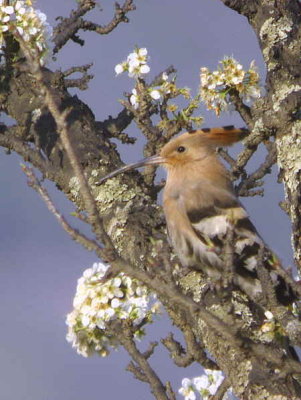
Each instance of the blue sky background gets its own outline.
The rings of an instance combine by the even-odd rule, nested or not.
[[[19,167],[20,159],[15,155],[7,155],[0,149],[0,239],[0,312],[1,318],[0,341],[0,398],[4,400],[83,400],[117,399],[146,400],[152,399],[147,385],[137,381],[124,369],[129,359],[123,351],[114,352],[110,357],[103,359],[96,356],[86,359],[78,355],[65,340],[66,331],[65,316],[71,309],[77,281],[84,269],[90,267],[97,258],[69,239],[35,192],[26,185],[26,180]],[[199,69],[202,65],[213,69],[225,55],[234,55],[246,68],[254,58],[263,75],[264,67],[256,38],[245,18],[229,10],[218,0],[136,0],[137,10],[129,15],[130,23],[121,25],[109,36],[100,36],[90,33],[80,35],[86,39],[86,46],[82,48],[73,43],[68,44],[58,55],[57,62],[51,64],[51,68],[67,69],[72,66],[94,62],[92,72],[95,76],[87,91],[77,93],[79,97],[89,105],[99,120],[106,118],[110,114],[114,116],[122,109],[117,100],[123,97],[123,91],[130,91],[134,83],[127,75],[115,77],[114,66],[125,58],[135,45],[148,48],[150,56],[151,78],[171,64],[178,68],[178,86],[188,86],[195,94],[199,84]],[[276,183],[275,172],[267,184],[266,197],[243,200],[255,224],[262,235],[286,264],[291,263],[290,234],[289,221],[277,204],[282,198],[282,187]],[[199,366],[193,366],[185,370],[173,366],[165,349],[161,345],[151,360],[152,364],[165,380],[171,380],[175,389],[179,389],[182,377],[199,375],[201,371]],[[75,5],[75,1],[39,0],[36,5],[47,15],[51,24],[58,15],[66,16]],[[219,119],[212,113],[204,112],[206,126],[214,126],[234,124],[242,127],[242,121],[236,113],[222,115]],[[72,205],[55,189],[53,184],[48,183],[47,187],[59,208],[67,216],[72,210]],[[159,339],[167,334],[171,328],[165,316],[161,322],[150,327],[148,339]],[[105,24],[112,15],[113,1],[101,2],[104,12],[94,12],[90,18]],[[125,161],[132,161],[141,158],[142,139],[137,145],[124,147],[121,152]],[[126,130],[130,135],[139,135],[138,130],[133,125]],[[258,156],[251,165],[256,166],[260,160]],[[146,349],[147,341],[143,341],[140,347]]]

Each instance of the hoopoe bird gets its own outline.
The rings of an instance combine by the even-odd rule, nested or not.
[[[102,179],[99,184],[123,172],[143,166],[162,164],[167,170],[167,177],[163,195],[163,208],[167,224],[168,233],[171,243],[183,266],[201,270],[215,281],[222,278],[225,267],[224,254],[227,234],[231,229],[232,239],[232,258],[233,284],[239,287],[252,299],[260,298],[262,294],[262,288],[256,269],[259,262],[259,254],[266,254],[262,259],[262,266],[267,269],[274,284],[277,297],[281,303],[286,304],[292,300],[292,291],[277,274],[273,269],[273,262],[279,262],[272,252],[267,247],[257,232],[246,211],[236,196],[228,171],[219,159],[216,151],[217,147],[231,145],[240,140],[249,133],[247,129],[237,129],[230,126],[226,127],[198,130],[184,133],[165,144],[159,154],[144,159],[136,163],[127,165],[109,174]]]

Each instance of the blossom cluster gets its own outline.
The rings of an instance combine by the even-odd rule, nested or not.
[[[137,78],[147,74],[150,72],[150,68],[147,63],[148,61],[148,52],[146,48],[136,48],[133,52],[128,55],[126,60],[120,63],[115,66],[115,72],[117,76],[124,72],[128,72],[129,77],[133,78]],[[164,93],[169,93],[172,91],[173,87],[172,88],[173,82],[168,82],[168,75],[164,72],[162,75],[161,84],[154,87],[149,87],[149,93],[150,97],[154,100],[160,100]],[[130,101],[134,108],[138,108],[139,102],[139,96],[137,92],[136,88],[134,88],[130,97]]]
[[[149,90],[149,94],[152,100],[153,100],[157,101],[161,99],[164,93],[170,93],[171,89],[170,86],[170,82],[168,82],[168,75],[164,72],[162,75],[162,84],[156,87],[150,87]],[[135,109],[137,109],[139,105],[139,96],[136,88],[134,88],[130,97],[130,102]]]
[[[39,60],[42,66],[47,58],[51,45],[50,39],[52,34],[52,27],[48,24],[46,15],[39,10],[32,7],[32,2],[29,0],[13,0],[9,6],[3,5],[3,0],[0,0],[0,50],[4,45],[4,33],[9,32],[16,35],[20,35],[26,44],[29,50],[39,57]]]
[[[226,57],[220,63],[220,67],[216,70],[212,72],[207,68],[201,68],[200,78],[201,82],[200,94],[208,109],[213,109],[217,115],[229,108],[230,101],[229,94],[231,90],[236,90],[243,101],[250,101],[259,97],[260,97],[259,75],[256,69],[254,61],[252,61],[248,70],[244,70],[242,65],[232,57]]]
[[[199,107],[199,94],[192,100],[189,88],[179,88],[176,84],[176,78],[175,76],[170,79],[167,73],[163,72],[161,76],[156,78],[156,84],[151,86],[142,86],[143,92],[138,92],[141,87],[137,81],[136,87],[132,89],[131,95],[129,97],[129,101],[133,108],[136,109],[142,104],[145,97],[149,96],[148,100],[154,101],[158,103],[164,99],[166,110],[173,114],[174,120],[179,118],[186,119],[198,125],[202,122],[202,117],[196,117],[192,116],[195,109]],[[150,68],[147,64],[149,60],[148,56],[148,52],[146,48],[136,48],[133,52],[129,54],[126,60],[116,65],[115,70],[116,75],[119,75],[124,72],[128,72],[129,77],[137,79],[142,77],[150,72]],[[166,101],[177,97],[181,95],[187,100],[190,100],[188,107],[177,113],[176,112],[178,108],[176,104],[167,103]],[[166,129],[166,124],[169,123],[165,120],[161,120],[158,125],[161,129]]]
[[[116,76],[127,70],[129,77],[135,77],[135,78],[150,72],[150,68],[147,63],[148,59],[148,53],[146,48],[136,48],[133,52],[128,55],[126,60],[116,65],[115,68]]]
[[[101,263],[94,263],[92,267],[84,271],[83,275],[78,281],[77,289],[73,304],[74,310],[67,315],[66,322],[68,326],[68,332],[66,338],[76,349],[78,353],[86,357],[96,353],[102,356],[107,356],[111,348],[117,348],[119,344],[118,338],[109,329],[110,322],[118,319],[127,321],[134,329],[136,338],[143,336],[145,324],[150,323],[154,315],[159,313],[159,305],[154,296],[150,294],[147,288],[143,286],[137,281],[121,273],[111,279],[107,279],[104,283],[100,281],[105,275],[109,267]]]
[[[223,381],[224,377],[221,371],[206,369],[204,369],[204,374],[199,377],[191,378],[193,379],[185,378],[182,381],[182,386],[179,390],[179,393],[183,396],[185,400],[197,400],[196,394],[199,394],[199,399],[207,400],[210,396],[215,394],[218,388]]]

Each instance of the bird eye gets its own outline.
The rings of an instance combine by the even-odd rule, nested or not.
[[[181,153],[185,151],[187,149],[183,146],[179,146],[177,149],[178,152]]]

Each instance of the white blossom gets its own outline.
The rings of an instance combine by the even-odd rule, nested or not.
[[[195,387],[198,391],[202,391],[200,390],[208,387],[207,386],[209,385],[209,379],[207,375],[201,375],[203,376],[193,378],[193,383]]]
[[[159,90],[154,89],[150,92],[150,96],[155,100],[159,100],[161,98],[161,94],[160,94]]]
[[[16,11],[17,11],[19,15],[25,14],[26,10],[26,8],[24,6],[24,2],[22,1],[16,1],[15,6],[14,6]]]
[[[150,68],[147,64],[148,58],[147,48],[137,48],[128,55],[126,60],[120,63],[115,66],[115,71],[116,75],[118,75],[125,71],[129,71],[128,72],[129,77],[136,78],[146,74],[150,72]]]
[[[132,89],[132,95],[130,97],[130,102],[133,106],[136,110],[137,109],[139,105],[137,91],[136,89]]]
[[[267,320],[271,320],[275,318],[274,317],[273,314],[269,311],[268,310],[264,312],[265,316],[266,316]]]
[[[7,14],[13,14],[14,12],[14,8],[11,6],[5,6],[7,7],[2,7],[3,12]]]
[[[150,72],[150,67],[148,65],[144,64],[143,63],[140,67],[140,73],[142,74],[146,74]]]
[[[195,392],[194,391],[193,382],[188,378],[184,378],[182,381],[182,386],[178,391],[184,398],[186,400],[195,400],[196,398]]]
[[[208,109],[213,109],[218,116],[221,111],[225,111],[229,109],[230,100],[229,91],[232,89],[236,90],[242,100],[247,101],[260,97],[259,75],[256,69],[254,61],[251,62],[249,69],[245,71],[242,65],[236,61],[233,57],[226,57],[220,62],[220,66],[218,70],[211,72],[205,67],[201,68],[200,73],[200,78],[201,86],[200,93],[203,100],[206,104]]]
[[[39,10],[32,7],[31,2],[23,0],[13,0],[9,6],[3,6],[3,2],[0,3],[0,46],[3,46],[4,42],[2,34],[4,32],[9,31],[16,34],[17,41],[19,34],[26,43],[27,50],[33,53],[34,56],[38,57],[39,61],[42,66],[45,63],[46,59],[50,52],[52,45],[50,40],[52,33],[52,27],[47,22],[47,16]]]
[[[113,309],[119,307],[120,305],[120,301],[116,298],[114,298],[111,302],[111,306]]]
[[[150,71],[150,67],[146,64],[141,64],[133,62],[129,64],[129,68],[128,69],[130,78],[131,77],[138,77],[142,75],[142,74],[146,74]]]
[[[250,86],[246,88],[246,98],[249,97],[248,101],[251,101],[252,99],[256,99],[260,97],[261,95],[261,91],[260,87],[252,86]]]
[[[222,382],[224,377],[221,371],[205,369],[203,375],[190,379],[185,377],[182,381],[182,386],[179,390],[179,393],[184,396],[185,400],[196,400],[196,393],[200,395],[200,399],[204,400],[208,399],[210,395],[214,395]]]
[[[102,356],[107,356],[111,348],[117,348],[119,344],[117,338],[107,331],[107,325],[110,321],[118,319],[125,320],[126,318],[133,327],[138,325],[144,320],[144,324],[151,322],[153,314],[159,314],[159,306],[157,301],[154,297],[150,295],[146,287],[141,286],[137,281],[130,278],[121,273],[117,276],[102,283],[101,280],[106,273],[108,266],[101,263],[94,263],[92,267],[85,270],[81,278],[78,279],[77,291],[73,303],[74,310],[67,315],[66,322],[68,326],[68,332],[66,338],[76,349],[78,353],[86,357],[96,353]],[[139,326],[135,334],[138,339],[143,332],[143,327]]]
[[[140,65],[140,61],[139,62],[138,56],[136,52],[132,52],[134,53],[130,53],[127,58],[127,63],[128,61],[129,66],[136,67]],[[144,64],[145,63],[143,59],[143,62],[141,64]]]
[[[168,74],[165,72],[163,72],[162,75],[162,79],[163,81],[167,81],[168,79]]]
[[[146,57],[148,53],[148,52],[146,48],[141,48],[139,49],[138,50],[138,57],[145,58],[146,58]]]
[[[118,75],[122,73],[123,71],[124,73],[124,69],[123,64],[117,64],[115,67],[115,71],[116,75]]]
[[[213,395],[216,393],[216,392],[221,383],[223,382],[224,378],[222,371],[216,370],[212,370],[206,369],[204,370],[208,377],[210,385],[207,388],[212,396]]]

